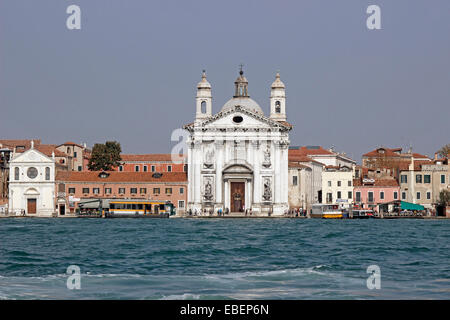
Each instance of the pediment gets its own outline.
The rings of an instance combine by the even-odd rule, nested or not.
[[[200,125],[201,127],[207,129],[215,129],[219,128],[230,129],[267,129],[290,129],[290,128],[281,123],[271,119],[265,116],[239,106],[235,106],[235,107],[225,111],[220,112],[205,120]],[[194,124],[193,124],[186,126],[195,126]]]
[[[13,163],[50,163],[54,162],[53,160],[42,153],[35,149],[30,149],[14,157],[10,162]]]

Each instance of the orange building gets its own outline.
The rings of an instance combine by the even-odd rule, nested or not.
[[[56,177],[57,207],[58,215],[74,214],[79,201],[89,199],[140,199],[169,201],[174,204],[178,214],[182,214],[185,210],[187,199],[187,174],[183,172],[164,172],[160,173],[152,172],[137,172],[95,171],[86,172],[68,171],[66,172],[59,172]]]

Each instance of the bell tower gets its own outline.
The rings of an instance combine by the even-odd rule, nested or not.
[[[286,121],[286,104],[285,87],[284,83],[280,79],[280,74],[277,72],[275,81],[271,85],[270,108],[270,118],[277,121]]]
[[[206,73],[203,69],[202,76],[202,80],[198,83],[197,87],[196,104],[196,120],[205,119],[211,117],[212,113],[212,96],[211,87],[210,83],[206,80]]]
[[[248,92],[248,82],[244,75],[243,68],[242,70],[243,65],[241,63],[240,68],[239,77],[236,79],[235,84],[235,91],[234,98],[244,97],[247,98],[249,97]]]

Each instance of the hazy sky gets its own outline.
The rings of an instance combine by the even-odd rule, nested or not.
[[[41,138],[44,143],[61,143],[69,140],[90,145],[107,140],[118,140],[126,153],[169,153],[175,143],[170,141],[171,131],[193,121],[195,113],[195,88],[205,68],[213,91],[213,114],[232,96],[239,63],[243,63],[251,97],[259,103],[267,116],[269,112],[270,86],[278,69],[286,86],[288,121],[294,125],[290,138],[292,145],[312,145],[333,146],[360,161],[361,155],[380,145],[406,148],[411,144],[415,152],[431,155],[450,140],[450,1],[376,0],[309,1],[215,0],[156,1],[142,0],[0,0],[0,139]],[[81,30],[68,30],[66,26],[66,8],[72,4],[81,6]],[[367,30],[367,7],[372,4],[381,6],[381,30]]]

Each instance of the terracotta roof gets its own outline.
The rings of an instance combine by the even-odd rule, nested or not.
[[[85,148],[79,144],[78,144],[74,142],[69,141],[67,142],[66,142],[57,146],[58,147],[67,145],[68,146],[77,146],[81,148]]]
[[[353,186],[357,187],[358,186],[369,186],[367,187],[373,186],[378,187],[382,186],[391,187],[399,186],[397,180],[393,179],[371,179],[374,180],[374,183],[363,183],[362,179],[353,179]]]
[[[134,161],[157,161],[172,162],[172,155],[170,154],[121,154],[121,158],[123,162]],[[186,155],[181,157],[186,158]]]
[[[305,165],[303,165],[297,162],[289,162],[288,164],[288,168],[292,168],[307,169],[311,169],[311,168]]]
[[[392,157],[396,157],[400,156],[400,154],[395,152],[401,152],[402,148],[387,148],[381,147],[364,154],[363,153],[363,157],[374,157],[383,156]],[[381,150],[384,150],[384,153],[380,153]]]
[[[156,183],[173,182],[187,182],[187,173],[183,172],[167,172],[161,173],[159,178],[152,172],[118,172],[112,171],[104,172],[109,176],[105,177],[100,177],[101,171],[87,171],[83,172],[71,171],[57,173],[56,179],[57,181],[76,182],[97,182],[101,183],[128,182],[152,182]]]
[[[23,146],[27,149],[31,147],[31,142],[32,140],[34,142],[34,146],[41,144],[41,139],[2,139],[0,142],[4,147],[7,146],[11,148],[13,148],[19,146]]]
[[[55,153],[55,157],[67,157],[67,154],[56,149],[56,145],[45,144],[41,144],[37,146],[34,148],[47,156],[51,157],[53,152]]]
[[[420,171],[423,164],[433,164],[434,162],[430,160],[431,161],[425,160],[415,160],[414,163],[414,171]],[[400,171],[409,171],[409,166],[411,162],[406,162],[399,164],[398,168],[399,168]]]
[[[289,150],[289,155],[316,155],[332,155],[336,154],[319,146],[303,146],[301,147],[291,147]]]
[[[315,160],[314,160],[307,156],[303,155],[296,155],[288,154],[288,161],[291,162],[312,162],[318,164],[322,165],[320,166],[325,166],[324,164]]]

